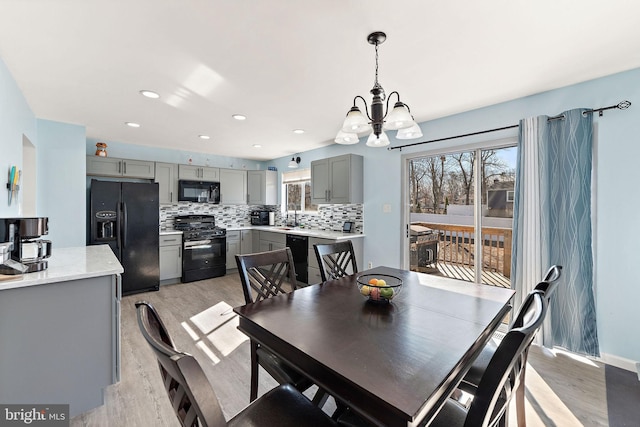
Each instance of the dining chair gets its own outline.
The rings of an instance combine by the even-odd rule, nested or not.
[[[177,418],[183,427],[221,427],[225,426],[242,427],[264,426],[269,427],[298,427],[302,425],[335,426],[335,422],[291,385],[279,385],[256,400],[228,421],[225,420],[219,401],[201,366],[193,356],[177,350],[155,308],[145,300],[136,303],[138,323],[143,336],[154,352],[158,362],[164,386]]]
[[[475,394],[478,384],[497,348],[498,344],[492,339],[483,349],[481,353],[475,360],[458,387],[469,394]],[[549,268],[542,281],[536,285],[533,292],[541,292],[549,304],[551,296],[555,291],[562,272],[562,266],[558,265],[554,265]],[[516,392],[516,408],[518,424],[519,427],[526,427],[525,409],[524,405],[525,401],[525,384],[526,362],[528,355],[528,348],[524,355],[525,364],[523,368],[520,372],[519,388]],[[525,317],[528,313],[524,310],[524,303],[511,322],[509,329],[521,327],[526,321]]]
[[[525,323],[509,330],[495,351],[480,380],[470,405],[468,408],[461,404],[456,400],[450,397],[435,417],[428,425],[432,427],[448,427],[505,426],[508,419],[508,409],[514,390],[518,388],[520,379],[520,372],[526,364],[525,354],[544,319],[548,306],[548,302],[541,291],[532,291],[523,302],[523,308]],[[358,427],[372,425],[348,409],[338,420],[338,425],[346,427]],[[422,426],[430,420],[424,420]]]
[[[317,244],[313,245],[321,275],[322,282],[329,280],[340,278],[344,276],[353,274],[358,272],[356,259],[354,249],[351,240],[347,240],[329,244]]]
[[[295,269],[292,254],[289,248],[271,251],[242,255],[236,255],[236,261],[242,285],[245,303],[249,304],[263,300],[276,295],[291,292],[297,288]],[[263,367],[279,384],[291,384],[300,391],[305,391],[314,384],[308,378],[287,364],[269,350],[251,339],[250,345],[251,369],[250,392],[250,402],[257,398],[259,365]],[[322,394],[316,394],[313,401],[321,406],[327,398]]]

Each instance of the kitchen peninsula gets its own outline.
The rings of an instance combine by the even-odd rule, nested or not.
[[[120,278],[123,268],[107,245],[54,249],[47,269],[39,272],[21,275],[0,277],[0,387],[0,401],[4,404],[70,404],[70,417],[103,404],[103,389],[119,380],[120,360]]]

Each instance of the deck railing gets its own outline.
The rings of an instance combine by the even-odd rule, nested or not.
[[[439,234],[438,263],[458,265],[470,268],[475,267],[475,228],[471,226],[419,222],[414,224],[430,228]],[[511,228],[483,227],[482,232],[482,245],[483,271],[499,273],[506,278],[510,278],[511,258],[512,232]]]

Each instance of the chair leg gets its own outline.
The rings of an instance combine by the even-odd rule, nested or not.
[[[526,356],[525,359],[525,364],[520,375],[520,382],[515,392],[516,405],[517,425],[519,427],[526,427],[525,404],[525,383],[526,361]]]
[[[253,402],[257,398],[258,386],[258,376],[259,368],[257,352],[258,344],[252,341],[251,342],[251,354],[250,352],[251,360],[251,367],[250,390],[250,402]]]
[[[528,357],[528,347],[523,354],[522,369],[519,375],[519,383],[517,388],[515,392],[516,408],[517,422],[518,427],[526,427],[525,400],[525,376]]]

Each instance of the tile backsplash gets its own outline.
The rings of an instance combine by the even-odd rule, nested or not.
[[[178,215],[199,214],[214,215],[217,226],[226,228],[250,226],[250,211],[255,210],[267,210],[275,212],[275,224],[281,226],[294,221],[294,215],[290,214],[288,219],[282,213],[279,206],[247,205],[221,205],[202,203],[179,202],[174,204],[160,204],[160,230],[173,230],[173,217]],[[345,221],[354,221],[354,233],[361,234],[363,230],[363,204],[328,204],[326,205],[318,205],[318,214],[297,214],[297,222],[306,228],[333,231],[341,231]]]

